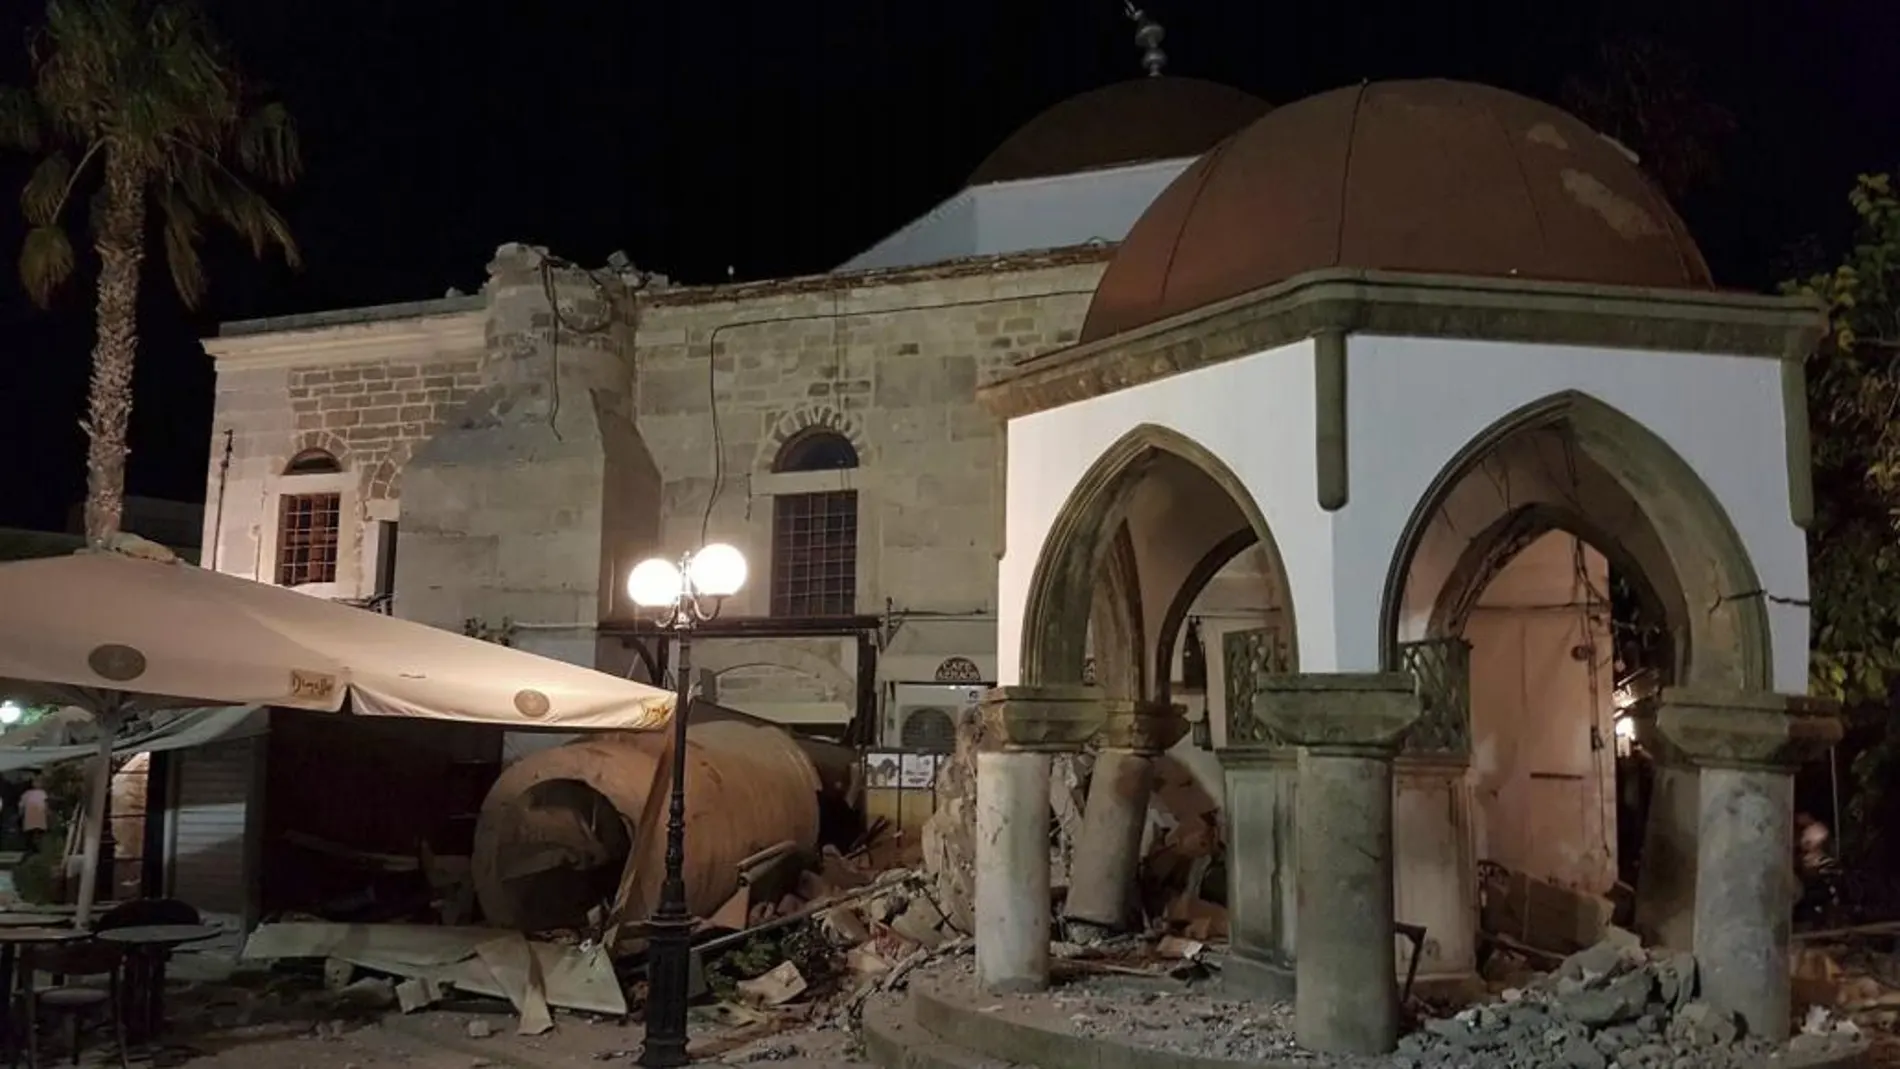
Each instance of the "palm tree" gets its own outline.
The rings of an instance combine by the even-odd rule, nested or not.
[[[0,90],[0,141],[41,156],[20,197],[29,227],[18,267],[31,297],[44,308],[76,269],[75,252],[66,227],[72,203],[90,188],[89,232],[98,260],[95,337],[85,429],[89,440],[85,527],[90,545],[105,546],[120,530],[137,333],[136,313],[150,209],[157,209],[170,274],[179,297],[194,308],[205,293],[206,279],[198,247],[208,224],[222,223],[248,242],[260,258],[274,245],[294,267],[299,257],[288,226],[246,176],[285,186],[300,172],[299,148],[287,111],[278,103],[255,108],[231,59],[200,13],[185,0],[50,0],[45,27],[30,42],[34,74],[32,88]]]
[[[1600,43],[1594,69],[1566,81],[1562,96],[1567,107],[1585,121],[1638,154],[1643,165],[1670,200],[1677,201],[1718,176],[1724,142],[1737,128],[1735,116],[1705,92],[1696,64],[1670,46],[1653,39],[1636,37],[1607,40]]]

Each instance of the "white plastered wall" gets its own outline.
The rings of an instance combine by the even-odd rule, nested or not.
[[[1318,507],[1316,495],[1313,343],[1304,341],[1241,360],[1172,377],[1009,421],[1004,552],[999,571],[998,680],[1006,684],[1019,682],[1021,645],[1027,597],[1048,531],[1082,479],[1110,446],[1143,424],[1159,425],[1187,437],[1224,461],[1251,492],[1276,541],[1287,570],[1304,671],[1330,671],[1335,660],[1331,639],[1330,575],[1332,567],[1331,519]]]
[[[1004,551],[999,572],[998,678],[1018,683],[1025,604],[1045,538],[1077,485],[1107,449],[1139,425],[1158,424],[1197,442],[1227,464],[1250,491],[1272,530],[1287,569],[1302,671],[1376,671],[1382,666],[1382,611],[1388,574],[1411,516],[1438,476],[1468,444],[1510,414],[1565,391],[1581,391],[1645,426],[1679,454],[1704,482],[1733,525],[1768,597],[1775,687],[1803,694],[1807,678],[1806,543],[1789,514],[1780,367],[1773,360],[1713,355],[1355,335],[1348,339],[1349,504],[1334,514],[1316,506],[1313,343],[1302,342],[1009,421]]]
[[[1766,594],[1773,649],[1773,683],[1780,692],[1799,694],[1807,689],[1808,584],[1805,535],[1790,518],[1780,368],[1774,360],[1711,355],[1353,335],[1348,342],[1349,504],[1335,516],[1335,606],[1340,670],[1372,670],[1379,667],[1381,612],[1387,573],[1413,511],[1439,474],[1467,444],[1509,414],[1564,391],[1580,391],[1639,422],[1674,450],[1697,473],[1736,530]]]

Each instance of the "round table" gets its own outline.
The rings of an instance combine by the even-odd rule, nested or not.
[[[33,913],[0,911],[0,929],[21,928],[50,928],[69,927],[72,923],[72,916],[49,913]]]
[[[98,940],[124,946],[127,952],[127,978],[131,1011],[126,1022],[131,1042],[145,1042],[154,1038],[163,1027],[164,1015],[163,999],[166,962],[171,951],[180,946],[212,939],[221,934],[221,928],[208,925],[144,925],[110,929],[93,933]]]
[[[3,1040],[9,1063],[13,1061],[14,1039],[12,1023],[13,1000],[16,993],[16,948],[21,946],[57,944],[79,941],[90,938],[92,933],[68,926],[0,926],[0,995],[5,1001],[5,1014],[0,1019],[4,1032]],[[25,980],[29,986],[33,980],[29,975]],[[55,917],[54,923],[65,923]]]

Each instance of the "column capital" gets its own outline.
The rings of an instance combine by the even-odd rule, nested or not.
[[[1186,736],[1191,726],[1187,720],[1185,707],[1178,704],[1120,699],[1110,699],[1105,702],[1105,717],[1097,740],[1100,748],[1126,751],[1146,756],[1154,756],[1166,751]]]
[[[1840,741],[1844,732],[1834,703],[1819,699],[1757,691],[1673,687],[1662,690],[1656,721],[1658,730],[1686,760],[1700,767],[1791,771]]]
[[[1633,727],[1633,740],[1658,765],[1681,768],[1693,768],[1694,762],[1660,728],[1661,695],[1657,692],[1640,699],[1628,709],[1626,714]]]
[[[986,692],[980,704],[983,746],[990,750],[1060,752],[1080,750],[1101,728],[1108,709],[1102,689],[1076,683],[1071,685],[1001,686]]]
[[[1395,753],[1422,713],[1414,677],[1407,672],[1389,673],[1319,673],[1264,676],[1257,681],[1253,705],[1254,715],[1283,740],[1311,751]]]

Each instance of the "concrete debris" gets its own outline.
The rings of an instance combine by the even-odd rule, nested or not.
[[[441,1000],[442,994],[440,987],[432,978],[410,978],[395,985],[395,993],[402,1013],[412,1013],[433,1005]]]
[[[1869,1064],[1900,1064],[1900,952],[1900,926],[1890,923],[1799,934],[1790,961],[1791,978],[1802,1034],[1791,1047],[1816,1042],[1804,1037],[1852,1032],[1865,1038],[1875,1053]]]
[[[982,725],[975,709],[961,711],[956,724],[954,753],[939,766],[935,783],[935,809],[922,831],[922,867],[933,882],[934,896],[959,930],[974,931],[976,774],[975,763]]]
[[[766,1007],[778,1007],[805,993],[810,985],[793,962],[785,961],[759,977],[738,982],[737,989],[740,995],[748,1004]]]
[[[1564,955],[1598,944],[1609,928],[1614,906],[1607,897],[1584,893],[1487,861],[1480,866],[1481,926],[1485,932],[1506,937],[1519,945],[1549,954]]]
[[[1771,1058],[1797,1054],[1802,1058],[1846,1054],[1858,1048],[1859,1033],[1834,1028],[1807,1034],[1784,1050],[1757,1037],[1747,1036],[1738,1019],[1696,999],[1696,962],[1688,953],[1648,952],[1629,933],[1611,928],[1603,940],[1566,958],[1556,970],[1527,988],[1505,990],[1501,1001],[1465,1009],[1450,1017],[1427,1020],[1421,1029],[1402,1038],[1393,1063],[1398,1069],[1513,1069],[1530,1064],[1581,1069],[1739,1069],[1770,1064]]]
[[[1081,836],[1091,761],[1086,754],[1057,754],[1051,760],[1051,804],[1052,808],[1051,881],[1052,890],[1065,891],[1069,885],[1074,853]]]
[[[488,997],[509,999],[520,1014],[525,1035],[551,1028],[550,1005],[618,1017],[628,1012],[624,996],[605,950],[598,946],[569,946],[529,940],[518,933],[491,929],[390,925],[359,925],[293,922],[262,925],[251,934],[242,955],[250,960],[327,959],[324,972],[332,983],[356,969],[402,979],[426,981],[438,991],[450,989]],[[382,981],[389,990],[387,1004],[396,1005],[399,996],[390,981]]]

